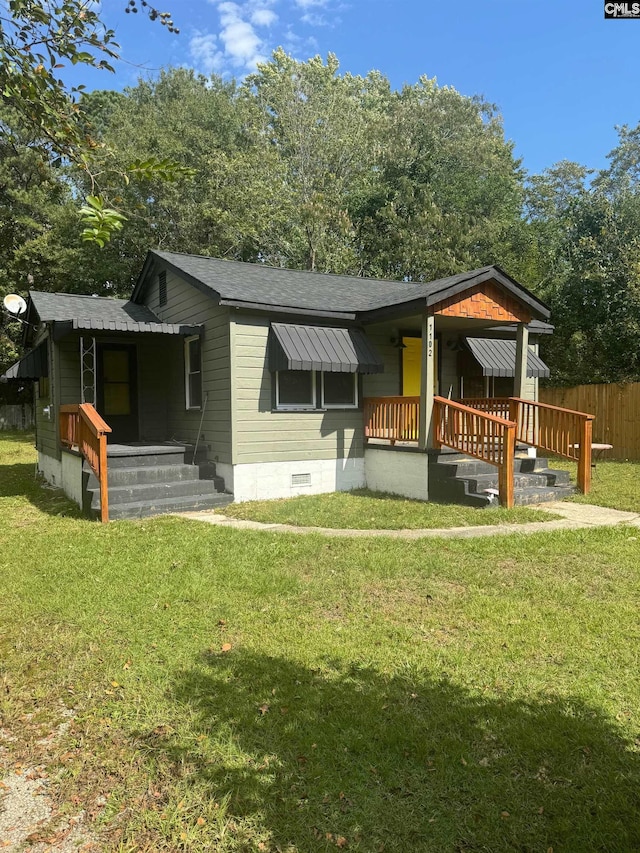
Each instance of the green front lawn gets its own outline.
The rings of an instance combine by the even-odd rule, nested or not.
[[[640,580],[640,543],[637,529],[617,528],[465,540],[336,539],[226,529],[170,517],[105,525],[84,520],[56,493],[34,487],[32,450],[0,435],[0,731],[0,761],[8,768],[43,760],[65,815],[86,811],[104,850],[316,853],[343,849],[365,853],[493,851],[637,851],[640,847],[640,683],[638,679]],[[61,720],[63,707],[75,709],[71,726],[43,756],[42,736]]]
[[[592,469],[592,477],[591,492],[587,495],[578,494],[572,497],[571,501],[593,504],[627,511],[640,513],[640,462],[624,462],[605,460],[597,463],[596,469]],[[563,468],[570,471],[574,478],[576,474],[576,464],[563,459],[553,459],[549,464],[555,468]]]
[[[546,522],[560,517],[543,511],[525,507],[480,509],[450,504],[443,504],[411,500],[395,495],[374,492],[365,489],[348,492],[303,496],[280,500],[254,501],[230,505],[220,512],[227,516],[267,523],[276,523],[302,526],[354,529],[432,529],[503,524],[519,524],[529,522]]]

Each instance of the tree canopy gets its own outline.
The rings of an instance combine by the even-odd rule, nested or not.
[[[499,263],[552,306],[556,334],[545,351],[556,382],[639,380],[640,282],[639,216],[640,128],[622,128],[608,168],[594,175],[579,164],[565,161],[528,177],[505,137],[498,109],[481,98],[470,98],[425,76],[396,92],[379,71],[362,76],[341,73],[336,56],[297,61],[280,49],[243,82],[203,77],[187,69],[168,69],[121,92],[102,90],[73,96],[73,138],[90,140],[90,169],[80,156],[61,156],[65,149],[46,133],[49,111],[58,109],[60,92],[50,78],[34,114],[17,97],[17,82],[7,79],[0,115],[0,293],[34,288],[128,295],[147,249],[154,247],[322,271],[405,280],[427,280],[490,263]],[[112,225],[100,240],[104,209],[127,216],[125,228]],[[5,362],[15,355],[15,331],[5,336],[0,358]],[[98,22],[90,14],[77,36],[91,42]],[[111,51],[111,34],[101,34],[103,49]],[[93,243],[82,239],[83,229],[95,229]],[[57,53],[80,49],[56,44]],[[12,7],[24,11],[29,3],[16,1]]]

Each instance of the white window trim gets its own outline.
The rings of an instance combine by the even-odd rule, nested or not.
[[[281,404],[279,398],[279,377],[280,371],[276,371],[275,376],[275,386],[276,410],[281,411],[311,411],[317,409],[316,402],[316,372],[312,370],[313,371],[299,371],[305,373],[311,373],[312,398],[312,402],[308,404]]]
[[[184,343],[185,384],[185,402],[186,410],[197,411],[202,409],[202,405],[191,405],[190,396],[190,377],[196,373],[190,371],[190,352],[189,345],[191,341],[200,340],[200,335],[193,335],[185,338]],[[200,370],[198,374],[200,378],[201,392],[202,397],[202,345],[200,348]]]
[[[350,403],[329,404],[325,402],[325,376],[327,373],[323,371],[321,376],[322,388],[322,409],[357,409],[359,405],[358,388],[358,373],[349,374],[353,377],[354,389],[354,402]]]

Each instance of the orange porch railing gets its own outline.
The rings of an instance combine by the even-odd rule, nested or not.
[[[448,399],[436,396],[434,400],[433,422],[434,426],[434,446],[437,450],[443,445],[498,467],[498,480],[499,498],[501,505],[511,508],[514,504],[514,461],[516,426],[515,422]]]
[[[586,494],[590,491],[591,482],[592,430],[594,415],[562,408],[521,398],[482,398],[463,400],[466,406],[482,411],[506,416],[517,423],[516,440],[554,454],[578,462],[577,481],[580,491]]]
[[[109,517],[108,506],[107,467],[107,435],[112,430],[91,404],[70,404],[60,406],[59,419],[60,440],[63,446],[77,449],[87,461],[99,482],[100,490],[101,522],[107,522]]]
[[[419,412],[420,397],[400,396],[378,397],[365,398],[363,402],[364,412],[365,437],[389,440],[393,446],[397,441],[418,442]]]
[[[513,506],[513,464],[516,424],[509,421],[450,400],[435,396],[434,401],[434,443],[436,447],[446,446],[497,466],[499,473],[499,490],[500,502],[506,506]],[[365,437],[387,440],[393,445],[397,442],[417,443],[419,430],[419,397],[387,397],[365,398],[363,402],[364,408]]]

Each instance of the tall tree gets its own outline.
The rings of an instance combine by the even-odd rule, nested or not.
[[[361,198],[355,216],[358,222],[358,241],[363,270],[371,274],[395,278],[424,279],[446,274],[494,260],[505,230],[518,220],[521,201],[521,173],[510,143],[505,141],[501,121],[494,107],[480,99],[464,97],[451,88],[438,86],[435,80],[423,77],[413,86],[407,86],[392,96],[381,127],[375,181]]]
[[[279,244],[265,249],[271,262],[334,272],[352,272],[358,269],[357,249],[354,242],[355,228],[350,212],[350,198],[360,192],[373,175],[377,142],[377,125],[389,96],[389,83],[380,74],[373,72],[365,77],[339,73],[339,61],[330,53],[325,63],[319,55],[301,63],[278,48],[270,62],[260,65],[258,71],[247,79],[244,88],[245,99],[256,101],[262,117],[262,132],[277,153],[284,172],[274,189],[276,205],[280,208],[284,226]]]

